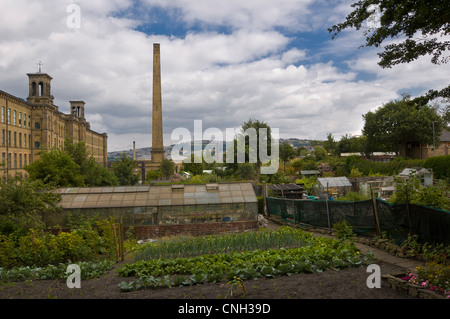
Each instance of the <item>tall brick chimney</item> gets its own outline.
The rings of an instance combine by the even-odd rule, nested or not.
[[[163,136],[162,119],[162,109],[161,86],[161,80],[160,57],[160,43],[153,43],[153,88],[152,111],[152,142],[151,161],[155,163],[161,163],[164,158]]]

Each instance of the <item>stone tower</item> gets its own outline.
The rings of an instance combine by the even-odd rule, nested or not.
[[[52,77],[45,73],[37,72],[39,73],[31,73],[27,74],[29,78],[29,94],[27,100],[29,103],[54,107],[53,102],[54,98],[51,94],[51,83]]]
[[[152,142],[151,161],[154,163],[161,163],[164,158],[163,136],[162,119],[162,109],[161,86],[161,80],[160,57],[160,43],[153,43],[153,88],[152,111]]]

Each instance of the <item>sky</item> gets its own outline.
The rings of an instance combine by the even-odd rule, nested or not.
[[[131,150],[134,140],[137,148],[151,146],[153,43],[160,43],[164,145],[176,144],[180,139],[171,135],[178,128],[185,128],[194,134],[194,121],[201,120],[203,131],[212,128],[224,131],[228,128],[238,129],[249,118],[264,121],[272,128],[278,128],[280,138],[292,138],[325,140],[329,132],[337,141],[344,135],[360,135],[364,124],[362,115],[406,94],[420,96],[431,88],[440,89],[448,85],[450,65],[433,65],[427,56],[410,63],[383,70],[378,64],[380,48],[360,47],[365,43],[363,30],[346,30],[333,40],[328,28],[344,20],[352,10],[350,0],[225,0],[81,0],[77,1],[61,0],[0,0],[0,89],[23,99],[28,95],[28,73],[38,72],[38,61],[42,61],[41,71],[52,76],[52,96],[61,113],[69,113],[69,100],[85,101],[85,116],[94,131],[108,134],[108,151]]]

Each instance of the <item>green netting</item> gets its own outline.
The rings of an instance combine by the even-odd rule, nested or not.
[[[315,200],[298,200],[267,197],[267,211],[272,215],[278,215],[285,221],[324,227],[330,227],[339,222],[346,220],[352,227],[353,231],[359,234],[370,232],[375,232],[376,227],[373,200],[352,202]],[[376,204],[381,232],[387,232],[395,241],[402,241],[407,238],[409,232],[418,236],[419,240],[425,242],[450,244],[450,212],[432,208],[412,205],[400,204],[392,204],[377,198]]]

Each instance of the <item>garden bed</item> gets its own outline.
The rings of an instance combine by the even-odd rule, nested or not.
[[[407,274],[395,275],[391,275],[382,275],[382,279],[388,286],[390,288],[396,291],[404,293],[410,296],[415,298],[426,299],[447,299],[443,294],[430,290],[430,288],[408,282],[403,278],[407,278],[408,276]]]
[[[81,288],[68,288],[64,279],[23,281],[0,284],[0,299],[155,299],[155,301],[146,301],[146,305],[158,305],[158,300],[210,299],[237,299],[258,300],[265,299],[270,305],[270,300],[281,299],[288,301],[290,299],[416,299],[400,291],[393,290],[386,284],[382,282],[381,288],[368,288],[366,282],[368,274],[365,267],[358,268],[354,267],[349,267],[339,271],[329,270],[322,272],[305,273],[272,277],[245,281],[246,293],[244,297],[242,293],[228,294],[229,287],[224,282],[166,288],[133,290],[129,292],[121,292],[118,285],[125,279],[116,271],[129,262],[118,262],[113,268],[103,275],[97,278],[81,280]],[[382,273],[395,273],[401,270],[394,265],[380,262]],[[169,307],[167,311],[174,310]]]

